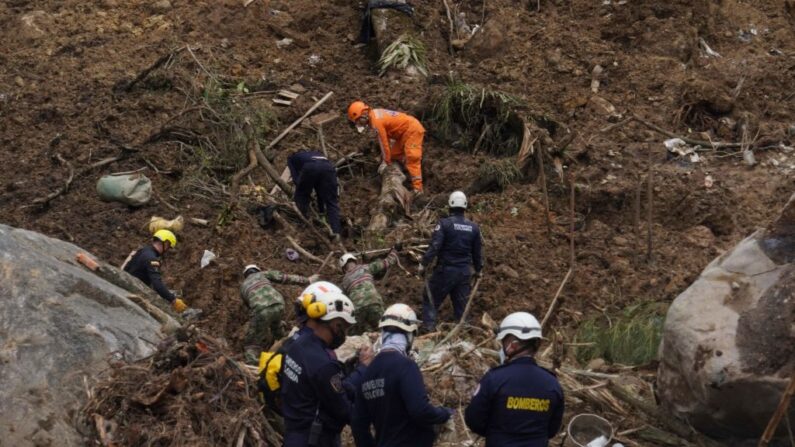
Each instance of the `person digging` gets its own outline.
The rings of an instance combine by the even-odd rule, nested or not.
[[[174,310],[178,313],[183,313],[188,307],[184,300],[169,289],[164,283],[161,276],[162,256],[177,244],[176,236],[170,230],[162,229],[154,233],[152,243],[136,251],[122,267],[123,270],[135,277],[154,290],[164,299],[169,302]]]
[[[357,323],[351,330],[353,334],[376,330],[384,310],[384,302],[374,283],[373,277],[384,272],[391,266],[396,264],[398,260],[397,250],[393,249],[386,258],[377,260],[367,264],[361,263],[353,253],[345,253],[340,259],[339,264],[345,273],[342,282],[342,288],[344,292],[353,302],[356,308]]]

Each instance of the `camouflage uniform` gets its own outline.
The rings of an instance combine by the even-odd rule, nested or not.
[[[283,335],[281,324],[284,312],[284,300],[282,296],[272,285],[271,281],[284,284],[309,285],[309,278],[298,275],[291,275],[273,270],[253,273],[246,278],[240,288],[241,297],[250,310],[250,324],[244,340],[245,358],[248,363],[257,364],[262,348],[268,346]]]
[[[373,276],[385,271],[388,267],[397,263],[398,258],[396,252],[391,252],[385,259],[381,259],[368,264],[359,264],[352,270],[346,273],[342,282],[342,289],[354,304],[357,323],[350,332],[355,333],[377,330],[378,324],[384,310],[384,303],[373,282]]]

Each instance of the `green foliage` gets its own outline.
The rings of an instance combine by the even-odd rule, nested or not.
[[[379,69],[379,76],[383,76],[386,71],[392,67],[403,70],[413,65],[422,75],[427,76],[427,61],[426,57],[427,51],[425,46],[420,40],[413,36],[408,34],[403,34],[388,46],[384,50],[381,55],[377,64]]]
[[[451,74],[443,92],[434,99],[434,103],[429,120],[444,139],[453,140],[457,129],[463,129],[462,141],[469,147],[473,149],[477,146],[494,155],[515,155],[519,150],[523,133],[521,122],[516,113],[516,109],[522,105],[519,99],[509,94],[483,87],[478,87],[465,83]]]
[[[522,178],[522,172],[513,159],[500,159],[502,160],[488,161],[480,165],[476,179],[474,183],[474,187],[478,192],[491,191],[502,191],[509,185],[518,181]]]
[[[583,363],[595,358],[603,358],[609,362],[627,365],[644,365],[656,359],[658,348],[661,340],[664,315],[667,305],[660,303],[640,303],[626,308],[618,314],[609,318],[599,317],[588,320],[581,324],[576,337],[576,342],[589,344],[577,348],[576,355],[578,360]]]

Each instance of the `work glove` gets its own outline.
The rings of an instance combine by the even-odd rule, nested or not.
[[[382,161],[378,168],[377,172],[380,176],[381,175],[388,165],[387,164],[387,163]]]
[[[308,277],[310,284],[313,283],[317,282],[320,278],[320,275],[318,274],[313,274]]]
[[[186,303],[180,298],[175,298],[175,299],[172,303],[173,308],[177,313],[181,313],[185,311],[188,307]]]
[[[417,269],[418,275],[422,277],[424,274],[426,269],[424,265],[420,264]]]

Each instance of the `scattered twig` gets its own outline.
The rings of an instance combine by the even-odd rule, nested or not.
[[[316,274],[320,274],[321,272],[328,263],[332,257],[333,257],[334,253],[332,250],[331,252],[329,252],[325,259],[323,261],[320,267],[317,269]]]
[[[574,269],[576,259],[575,252],[575,223],[576,219],[575,200],[575,177],[573,173],[570,176],[570,247],[570,270]]]
[[[249,174],[252,170],[256,168],[258,164],[256,154],[253,149],[249,149],[248,153],[249,161],[248,165],[232,177],[230,191],[230,207],[235,206],[238,200],[241,178]]]
[[[212,73],[204,67],[204,66],[199,60],[189,45],[184,47],[188,52],[203,72],[209,77],[215,81],[217,81],[217,77]]]
[[[541,146],[539,145],[537,152],[539,174],[542,187],[543,196],[544,200],[545,218],[548,239],[551,239],[552,235],[551,226],[551,221],[548,190],[547,187],[547,182],[544,167],[543,152]]]
[[[131,81],[122,89],[126,92],[131,91],[133,87],[142,81],[153,71],[170,62],[175,55],[187,47],[180,47],[168,53],[163,55],[157,59],[154,63],[142,71]]]
[[[795,392],[795,374],[793,374],[784,392],[781,397],[779,404],[773,414],[758,444],[758,447],[766,447],[774,435],[779,424],[782,418],[786,416],[788,407]]]
[[[641,201],[643,181],[642,176],[639,176],[638,183],[635,191],[634,204],[634,220],[633,218],[635,241],[635,251],[636,261],[640,258],[641,234],[640,226],[641,212]]]
[[[544,328],[552,315],[557,305],[557,303],[563,289],[567,283],[573,271],[573,268],[570,268],[567,272],[556,293],[546,313],[541,322],[542,329]]]
[[[312,254],[300,246],[296,240],[290,235],[285,236],[288,241],[299,254],[316,263],[323,265],[324,261],[316,256]]]
[[[319,123],[318,127],[317,132],[318,130],[318,136],[322,151],[323,151],[325,157],[328,158],[328,153],[326,148],[324,135],[323,130],[323,125]]]
[[[482,277],[476,279],[476,281],[468,297],[467,304],[465,308],[461,318],[458,322],[453,328],[436,346],[437,347],[442,345],[453,338],[461,329],[466,321],[472,306],[473,299],[476,294],[482,279]]]
[[[33,200],[32,205],[47,205],[51,201],[68,191],[75,177],[75,173],[72,164],[65,159],[58,153],[55,153],[56,158],[61,164],[66,166],[68,170],[68,175],[64,185],[46,196]]]
[[[651,263],[653,259],[652,255],[653,223],[653,151],[649,151],[649,153],[647,183],[647,226],[648,224],[647,233],[647,262]]]
[[[455,38],[455,32],[453,19],[450,10],[447,0],[443,0],[446,12],[446,15],[449,22],[448,52],[453,56],[454,52],[453,47],[453,43],[452,43]]]

